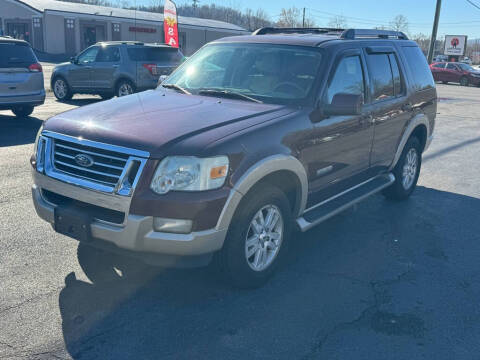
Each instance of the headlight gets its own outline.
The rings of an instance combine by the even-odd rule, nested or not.
[[[37,171],[42,172],[43,172],[44,168],[45,156],[45,138],[41,137],[41,135],[43,128],[43,123],[37,134],[34,145],[34,151],[35,155],[36,167]]]
[[[185,156],[171,156],[162,160],[157,169],[153,177],[151,184],[151,189],[158,194],[165,194],[171,191],[198,191],[209,190],[219,188],[224,185],[228,172],[229,164],[228,157],[224,156],[220,156],[208,158],[201,158]]]

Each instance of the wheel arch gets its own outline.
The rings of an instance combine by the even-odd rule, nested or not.
[[[431,139],[430,128],[428,117],[424,114],[419,114],[412,119],[406,128],[402,136],[398,146],[392,163],[390,167],[390,170],[394,168],[399,160],[406,143],[412,135],[417,136],[421,142],[422,148],[422,152],[427,148],[429,139]]]
[[[267,183],[278,187],[286,193],[291,205],[294,218],[298,217],[302,213],[306,206],[308,191],[308,184],[307,175],[304,167],[298,159],[288,155],[274,155],[263,159],[251,166],[240,178],[235,184],[230,194],[219,218],[216,229],[227,229],[241,201],[248,192],[257,186]]]

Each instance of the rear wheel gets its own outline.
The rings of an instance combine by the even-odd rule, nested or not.
[[[272,186],[263,186],[255,189],[255,194],[251,193],[246,196],[240,205],[233,220],[222,250],[215,255],[216,264],[228,283],[241,288],[249,288],[261,286],[272,276],[281,258],[285,254],[292,225],[292,216],[288,199],[280,189]]]
[[[469,85],[469,81],[467,77],[463,76],[460,80],[460,85],[463,86],[467,86]]]
[[[120,80],[117,85],[116,90],[116,96],[120,97],[122,96],[126,96],[134,93],[135,92],[134,85],[128,80]]]
[[[33,113],[34,107],[32,106],[20,106],[12,109],[12,112],[18,117],[27,117]]]
[[[417,137],[411,137],[407,142],[404,148],[401,156],[393,171],[395,178],[395,182],[389,187],[383,191],[385,197],[392,200],[403,200],[409,197],[415,189],[418,179],[421,167],[421,147],[420,142]]]
[[[55,96],[58,100],[63,101],[69,100],[72,98],[73,94],[66,80],[61,77],[56,77],[58,78],[55,78],[52,84],[53,84],[53,91]]]

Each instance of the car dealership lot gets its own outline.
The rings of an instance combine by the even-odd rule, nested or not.
[[[480,189],[479,185],[480,165],[480,88],[438,85],[440,101],[434,143],[425,155],[418,188],[410,200],[399,204],[387,202],[381,195],[375,196],[304,234],[299,234],[287,262],[275,278],[261,289],[248,291],[233,290],[219,282],[209,269],[159,271],[143,280],[133,280],[120,284],[91,284],[78,265],[75,241],[54,233],[51,228],[37,217],[32,205],[30,191],[31,181],[28,161],[36,133],[42,121],[55,114],[100,99],[93,97],[76,97],[67,104],[58,103],[49,95],[45,105],[37,108],[29,120],[15,119],[8,110],[0,113],[0,213],[0,358],[149,359],[184,359],[207,358],[235,359],[254,358],[290,359],[469,359],[477,357],[480,349],[480,273],[478,265],[480,254]]]

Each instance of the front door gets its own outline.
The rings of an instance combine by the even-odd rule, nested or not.
[[[87,49],[78,56],[75,63],[70,66],[69,72],[67,81],[68,81],[70,86],[77,89],[90,89],[92,85],[91,74],[92,69],[92,65],[95,61],[99,50],[99,46],[94,46]]]
[[[368,173],[370,153],[373,139],[373,127],[369,119],[368,109],[360,115],[344,116],[333,116],[324,119],[314,124],[309,141],[310,145],[303,152],[303,161],[308,165],[309,189],[310,193],[307,206],[311,206],[325,199],[335,192],[337,193],[364,180]],[[329,78],[328,87],[322,97],[322,104],[331,104],[333,97],[337,94],[354,94],[363,96],[365,102],[369,102],[365,92],[366,86],[364,59],[360,50],[348,50],[338,57]]]
[[[453,63],[448,63],[446,67],[446,81],[451,82],[460,82],[460,79],[462,75],[462,73],[457,66]]]
[[[115,77],[114,75],[118,68],[120,64],[120,54],[118,46],[111,45],[100,48],[94,64],[92,64],[92,69],[91,73],[92,81],[92,88],[100,90],[109,90],[113,89],[114,85]]]
[[[366,55],[371,85],[372,112],[374,123],[374,141],[372,149],[371,162],[372,168],[378,171],[382,171],[389,167],[393,159],[404,128],[412,116],[412,107],[408,103],[404,76],[405,70],[399,66],[398,57],[393,47],[389,50],[382,47],[380,52],[375,52],[375,48],[371,48]]]

